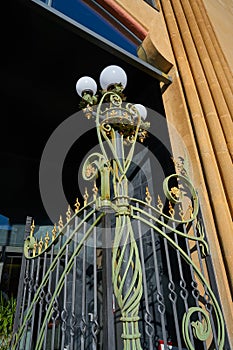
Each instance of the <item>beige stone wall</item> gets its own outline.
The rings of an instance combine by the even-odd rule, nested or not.
[[[232,13],[233,0],[160,0],[161,12],[154,10],[142,0],[118,0],[116,1],[148,30],[148,34],[142,44],[143,50],[138,51],[140,57],[151,64],[160,68],[166,67],[167,61],[174,65],[169,72],[173,79],[172,83],[163,94],[163,100],[169,127],[172,146],[175,158],[182,155],[182,146],[177,141],[177,131],[185,143],[185,147],[188,151],[193,171],[193,181],[199,193],[212,256],[225,318],[229,334],[233,334],[233,305],[232,301],[233,287],[233,225],[232,221],[233,205],[233,170],[232,166],[233,148],[233,126],[232,122],[233,110],[233,81],[231,73],[233,52],[232,45],[233,24]],[[233,349],[233,336],[230,340]]]
[[[216,34],[221,45],[227,60],[233,73],[233,42],[232,38],[233,30],[233,0],[204,0],[205,5],[214,30]]]
[[[150,52],[148,52],[148,62],[152,60],[151,64],[153,64],[154,58],[153,56],[156,50],[157,57],[154,59],[156,60],[162,57],[164,57],[166,61],[174,63],[174,59],[172,53],[168,34],[166,29],[166,25],[160,12],[154,9],[143,0],[116,0],[117,3],[122,7],[148,31],[148,36],[146,40],[148,41],[148,45],[150,45]],[[157,67],[160,69],[162,68],[157,63]]]
[[[156,14],[154,10],[146,3],[142,0],[133,0],[135,1],[129,0],[114,0],[123,8],[144,27],[144,28],[149,29],[151,25],[154,21],[154,16],[156,16]]]

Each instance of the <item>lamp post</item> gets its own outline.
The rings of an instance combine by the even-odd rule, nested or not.
[[[77,92],[86,104],[84,111],[87,117],[95,119],[97,134],[101,152],[90,155],[83,166],[83,177],[87,180],[94,179],[100,172],[101,176],[101,191],[97,208],[106,212],[111,211],[115,212],[116,219],[111,261],[112,267],[112,281],[114,294],[121,311],[121,319],[123,327],[122,337],[124,342],[124,349],[141,350],[140,335],[138,324],[139,316],[139,307],[142,295],[142,272],[138,249],[132,225],[128,192],[128,185],[127,172],[131,164],[136,142],[140,139],[141,143],[146,135],[146,129],[150,126],[145,121],[147,112],[145,107],[139,104],[133,105],[129,104],[123,105],[122,92],[126,86],[127,78],[123,69],[117,66],[109,66],[103,70],[100,76],[100,84],[104,92],[95,112],[93,108],[97,101],[95,94],[97,90],[96,84],[92,78],[86,77],[79,79],[76,85]],[[108,321],[104,329],[107,330],[111,322]],[[106,344],[107,349],[114,344]],[[106,285],[105,292],[110,288]],[[109,264],[109,261],[105,260],[105,264]]]

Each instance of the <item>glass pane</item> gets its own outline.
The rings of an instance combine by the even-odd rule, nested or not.
[[[131,53],[137,56],[137,45],[127,38],[116,28],[111,24],[103,17],[95,11],[80,0],[71,0],[67,1],[61,0],[53,0],[52,6],[64,14],[98,34]]]

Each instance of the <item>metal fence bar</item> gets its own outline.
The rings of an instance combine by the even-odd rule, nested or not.
[[[172,305],[173,317],[175,327],[176,335],[176,339],[178,347],[179,350],[182,350],[182,345],[180,327],[178,317],[177,302],[178,296],[175,290],[175,284],[173,279],[172,266],[171,262],[169,249],[167,239],[163,237],[163,241],[165,250],[166,263],[168,272],[168,277],[169,281],[168,282],[169,298],[171,302]],[[161,220],[164,224],[164,218],[165,217],[161,216]],[[162,228],[163,232],[167,232],[164,226]]]
[[[82,273],[82,303],[81,320],[80,324],[81,334],[81,340],[80,338],[81,344],[81,350],[85,350],[85,345],[86,339],[85,341],[87,329],[87,320],[86,301],[86,252],[87,250],[86,243],[85,241],[83,248],[83,252]],[[86,221],[83,226],[83,229],[85,233],[86,227]],[[83,215],[86,216],[86,210],[85,210]]]
[[[165,316],[166,308],[164,298],[164,294],[162,288],[160,277],[158,261],[156,248],[155,239],[155,233],[154,231],[151,227],[150,230],[152,246],[153,258],[155,273],[156,284],[157,290],[156,296],[157,306],[157,310],[159,313],[160,317],[160,321],[162,333],[162,338],[164,341],[164,348],[167,350],[167,340],[166,323]],[[153,214],[152,213],[150,207],[148,210],[149,215]],[[150,221],[152,222],[151,218]]]
[[[179,250],[176,250],[176,253],[178,265],[178,269],[180,277],[180,295],[183,300],[185,311],[187,313],[189,309],[189,305],[188,301],[189,293],[187,288],[187,284],[185,280],[183,268],[182,263],[182,259]],[[193,335],[191,327],[191,325],[189,325],[189,329],[190,339],[193,347],[195,348]],[[177,245],[179,245],[180,244],[176,233],[174,233],[174,239]],[[187,234],[185,225],[183,225],[184,233]],[[175,223],[172,224],[173,228],[176,228]]]
[[[93,295],[94,302],[93,309],[93,315],[92,334],[92,350],[97,350],[97,336],[99,332],[98,313],[98,306],[97,291],[98,287],[97,274],[97,229],[95,226],[93,234],[93,280],[94,278],[93,285]],[[93,217],[94,222],[96,219],[96,212]]]
[[[113,301],[113,293],[112,282],[110,283],[112,280],[112,253],[111,248],[112,244],[111,239],[111,222],[110,218],[108,214],[106,214],[103,220],[102,237],[102,245],[103,249],[102,264],[103,267],[102,272],[103,298],[103,350],[115,350],[115,329],[114,324]]]
[[[74,264],[72,274],[72,292],[71,307],[70,326],[70,350],[73,350],[74,348],[74,343],[75,331],[77,323],[77,318],[75,312],[76,294],[76,277],[77,261],[77,257],[75,257],[74,262]]]
[[[199,307],[200,295],[200,293],[198,289],[198,284],[197,284],[193,268],[193,266],[189,265],[192,281],[193,282],[191,284],[193,288],[192,293],[194,297],[195,302],[197,307]],[[192,255],[190,250],[190,246],[189,242],[187,238],[185,238],[186,249],[187,251],[188,256],[192,259]],[[192,223],[192,225],[189,229],[193,230],[195,236],[197,237],[196,232],[196,223]],[[202,265],[201,255],[198,254],[198,261],[200,268]],[[205,350],[207,350],[207,346],[206,342],[203,342],[202,345],[204,349]],[[198,318],[201,323],[202,321],[202,317],[199,311],[198,314]],[[198,249],[199,245],[198,240],[195,245],[195,249],[199,250]],[[183,231],[187,234],[186,226],[184,224],[183,227]],[[202,268],[201,271],[202,272],[203,272]],[[205,285],[204,288],[205,289],[206,289]],[[200,344],[199,347],[201,346]]]
[[[48,308],[50,303],[51,303],[52,293],[53,295],[52,288],[52,279],[53,271],[50,271],[48,282],[47,292],[45,296],[45,310],[47,311]],[[47,344],[48,327],[52,327],[51,322],[51,320],[47,320],[47,326],[45,329],[45,333],[43,346],[43,350],[46,350]],[[54,245],[53,245],[50,253],[50,257],[49,261],[50,261],[49,265],[51,265],[53,260],[54,252]],[[50,349],[53,350],[55,349]]]
[[[44,286],[43,286],[40,293],[39,298],[39,305],[38,322],[37,337],[37,339],[40,331],[40,327],[42,322],[42,318],[44,303],[45,297],[46,295]],[[46,272],[47,262],[47,251],[44,255],[43,259],[43,263],[42,278],[43,278]]]
[[[22,308],[22,312],[21,316],[20,325],[21,325],[23,321],[23,317],[25,310],[26,312],[27,306],[27,298],[29,286],[29,279],[30,263],[31,262],[27,261],[26,266],[25,276],[24,281],[24,290]],[[28,322],[27,323],[25,328],[26,330],[22,339],[19,345],[20,349],[24,349],[26,345],[27,336]]]
[[[153,343],[154,341],[155,331],[154,327],[151,313],[149,308],[148,291],[147,281],[145,263],[145,259],[143,246],[143,242],[142,231],[141,222],[137,219],[137,223],[139,238],[139,249],[141,260],[143,279],[143,285],[145,304],[145,311],[144,320],[146,324],[145,327],[145,332],[148,338],[149,342],[149,350],[153,350],[154,348]],[[137,208],[139,207],[139,203],[136,203]],[[139,216],[139,213],[136,214]]]
[[[35,278],[34,289],[34,293],[35,293],[39,285],[40,276],[41,258],[42,257],[38,257],[37,262],[36,274]],[[34,330],[34,327],[36,319],[36,312],[37,304],[34,304],[32,316],[31,327],[32,330]],[[31,346],[33,343],[33,331],[31,333],[30,342]]]
[[[61,348],[64,349],[66,345],[65,343],[66,341],[67,322],[68,315],[67,306],[67,273],[64,278],[65,278],[64,282],[63,293],[63,308],[61,314],[62,325],[61,328],[62,335],[61,342]],[[68,261],[69,250],[69,246],[67,244],[65,252],[64,267],[67,265]]]
[[[51,350],[58,350],[58,344],[57,345],[56,342],[56,328],[58,329],[58,323],[60,315],[59,304],[57,297],[54,302],[54,311],[52,317],[52,321],[51,340]],[[56,286],[59,280],[60,261],[60,259],[59,257],[57,264],[55,272],[54,271],[55,276],[55,280],[54,284]],[[61,243],[61,235],[57,244],[55,247],[56,248],[60,249]],[[57,343],[58,343],[58,339],[57,338]],[[54,285],[53,287],[54,290]]]
[[[213,317],[212,310],[213,312],[212,305],[209,303],[211,302],[209,294],[207,289],[205,285],[204,286],[204,290],[205,292],[203,296],[204,302],[205,300],[205,305],[206,309],[209,313],[211,326],[212,326],[213,338],[213,343],[215,347],[216,350],[220,349],[219,348],[217,338],[216,329]],[[201,251],[199,241],[198,243],[197,241],[196,246],[198,257],[200,268],[201,271],[203,276],[205,277],[205,273],[203,264],[202,259]],[[193,228],[194,234],[197,238],[198,237],[197,228],[197,224],[196,226],[193,222]],[[207,346],[205,346],[205,349],[207,349]],[[199,220],[198,223],[200,223]]]

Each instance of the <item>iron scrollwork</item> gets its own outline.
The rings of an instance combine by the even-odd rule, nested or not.
[[[112,284],[115,297],[121,312],[121,320],[123,328],[122,337],[125,350],[142,350],[141,337],[139,326],[139,309],[144,290],[143,285],[146,277],[142,267],[141,258],[132,223],[133,219],[143,224],[168,242],[171,247],[178,252],[187,264],[191,266],[198,279],[209,295],[217,321],[217,333],[218,349],[222,350],[224,345],[224,322],[220,307],[209,283],[191,257],[172,235],[176,235],[181,239],[199,244],[202,250],[202,258],[209,254],[209,248],[205,238],[204,231],[198,219],[199,206],[198,199],[195,189],[185,173],[171,175],[164,180],[163,187],[165,195],[169,202],[169,210],[165,213],[163,204],[159,196],[156,208],[151,204],[152,198],[147,187],[145,201],[134,198],[129,198],[127,173],[134,155],[135,145],[138,140],[142,142],[146,136],[149,124],[141,120],[140,112],[131,104],[123,105],[122,98],[116,93],[108,90],[102,97],[96,109],[87,105],[85,112],[95,120],[98,139],[101,152],[90,154],[84,163],[82,173],[85,180],[95,180],[100,173],[101,184],[100,196],[95,184],[93,191],[93,200],[88,203],[88,193],[85,194],[84,205],[80,210],[78,203],[74,215],[68,210],[67,221],[64,225],[61,219],[58,233],[54,230],[52,234],[46,236],[38,242],[34,235],[34,223],[29,237],[25,241],[24,252],[27,259],[35,259],[50,250],[67,228],[72,226],[81,213],[89,206],[94,206],[69,234],[65,242],[52,261],[40,284],[26,313],[22,324],[16,335],[12,350],[16,350],[18,343],[22,337],[27,323],[31,318],[34,306],[40,299],[41,293],[49,280],[50,272],[54,270],[60,258],[86,220],[90,217],[97,216],[93,223],[85,233],[69,259],[50,299],[34,350],[42,350],[46,322],[53,317],[57,299],[63,289],[65,277],[73,266],[75,260],[83,248],[84,244],[109,209],[115,213],[115,230],[112,251]],[[190,324],[195,338],[204,342],[211,336],[211,324],[208,312],[199,306],[188,308],[183,316],[182,327],[183,340],[188,350],[194,350],[190,335]],[[151,343],[154,330],[150,313],[147,304],[146,324]],[[169,287],[171,301],[175,304],[177,297],[174,282],[170,280]],[[157,296],[161,314],[165,312],[165,306],[160,291]],[[92,327],[92,335],[97,342],[98,326],[94,319]],[[83,316],[80,322],[81,333],[85,335],[87,324]],[[190,195],[190,202],[185,213],[183,203],[188,191]],[[60,315],[64,326],[68,320],[65,308]],[[181,230],[180,226],[187,228],[191,225],[196,234]],[[181,293],[187,293],[186,285],[182,278]],[[193,314],[198,314],[198,319],[194,321]],[[174,206],[179,208],[177,217]],[[104,101],[108,101],[108,107],[104,106]]]

